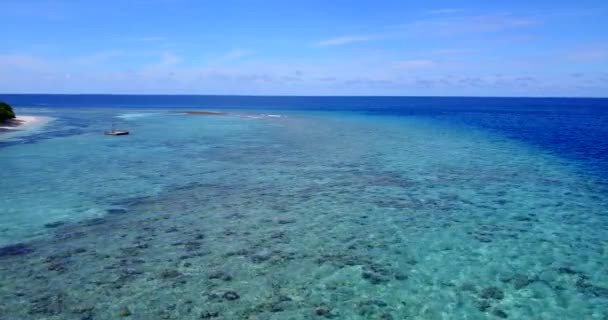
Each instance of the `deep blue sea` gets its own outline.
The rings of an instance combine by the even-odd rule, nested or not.
[[[546,319],[608,319],[608,99],[530,98],[157,96],[124,95],[0,95],[0,100],[12,105],[19,116],[35,116],[39,121],[0,134],[0,319]],[[118,137],[102,135],[113,125],[132,134]],[[194,115],[189,111],[217,111],[221,115]]]

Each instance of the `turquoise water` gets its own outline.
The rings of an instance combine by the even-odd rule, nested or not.
[[[57,118],[43,128],[3,142],[0,155],[2,190],[0,205],[0,317],[11,319],[498,319],[608,319],[608,201],[605,180],[572,159],[497,132],[425,115],[402,116],[348,112],[233,110],[226,116],[191,116],[158,109],[65,109],[25,108],[22,113],[52,116]],[[132,131],[130,136],[110,137],[99,134],[112,123]]]

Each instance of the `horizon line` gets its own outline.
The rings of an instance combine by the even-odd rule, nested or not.
[[[158,94],[144,93],[0,93],[0,96],[7,95],[45,95],[68,96],[155,96],[190,96],[213,97],[252,97],[285,98],[492,98],[535,99],[608,99],[608,96],[521,96],[481,95],[477,96],[473,95],[412,95],[280,95],[234,94],[188,94],[182,93],[178,94],[162,93]]]

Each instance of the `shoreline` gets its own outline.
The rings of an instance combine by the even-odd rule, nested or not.
[[[53,117],[41,116],[30,116],[27,115],[23,116],[18,116],[17,118],[2,122],[0,122],[0,141],[5,141],[24,136],[31,134],[39,130],[54,119]]]
[[[11,132],[15,130],[25,129],[31,127],[31,126],[42,125],[50,121],[52,118],[41,116],[18,116],[18,117],[1,122],[0,123],[0,132]]]

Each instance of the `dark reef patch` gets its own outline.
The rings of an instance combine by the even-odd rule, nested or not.
[[[65,225],[66,223],[62,221],[56,221],[58,222],[53,222],[44,224],[44,227],[47,228],[56,228],[60,226]]]
[[[502,310],[500,309],[496,309],[491,313],[500,318],[506,319],[507,317],[508,319],[508,314]]]
[[[522,274],[518,274],[511,277],[503,279],[501,280],[505,283],[509,283],[512,284],[515,289],[522,289],[526,287],[532,283],[538,280],[537,278],[531,278],[525,275]]]
[[[227,291],[222,295],[224,299],[231,301],[239,299],[241,297],[234,291]]]
[[[502,300],[504,297],[504,293],[499,288],[495,287],[490,287],[483,289],[480,293],[480,297],[483,299],[487,299]]]
[[[578,278],[575,284],[578,291],[588,296],[592,297],[608,299],[608,288],[600,287],[593,284],[582,278]]]
[[[320,305],[322,306],[317,306],[314,310],[314,314],[318,316],[328,318],[332,318],[336,316],[336,314],[334,314],[330,308],[324,305]]]
[[[20,243],[17,244],[0,247],[0,258],[5,257],[12,256],[16,256],[28,254],[34,251],[34,249],[30,246],[26,244]]]
[[[218,311],[203,311],[200,315],[199,319],[211,319],[219,317],[220,315]]]
[[[182,275],[179,271],[175,270],[163,270],[159,275],[160,278],[163,279],[171,279],[176,278]]]
[[[82,225],[87,226],[94,226],[103,224],[107,222],[108,221],[104,218],[94,218],[86,220],[85,220],[81,222]]]
[[[232,280],[232,276],[226,272],[219,270],[221,271],[216,271],[211,273],[208,275],[208,279],[220,279],[224,281],[230,281]]]
[[[126,209],[108,209],[105,211],[109,214],[124,214],[128,212]]]

